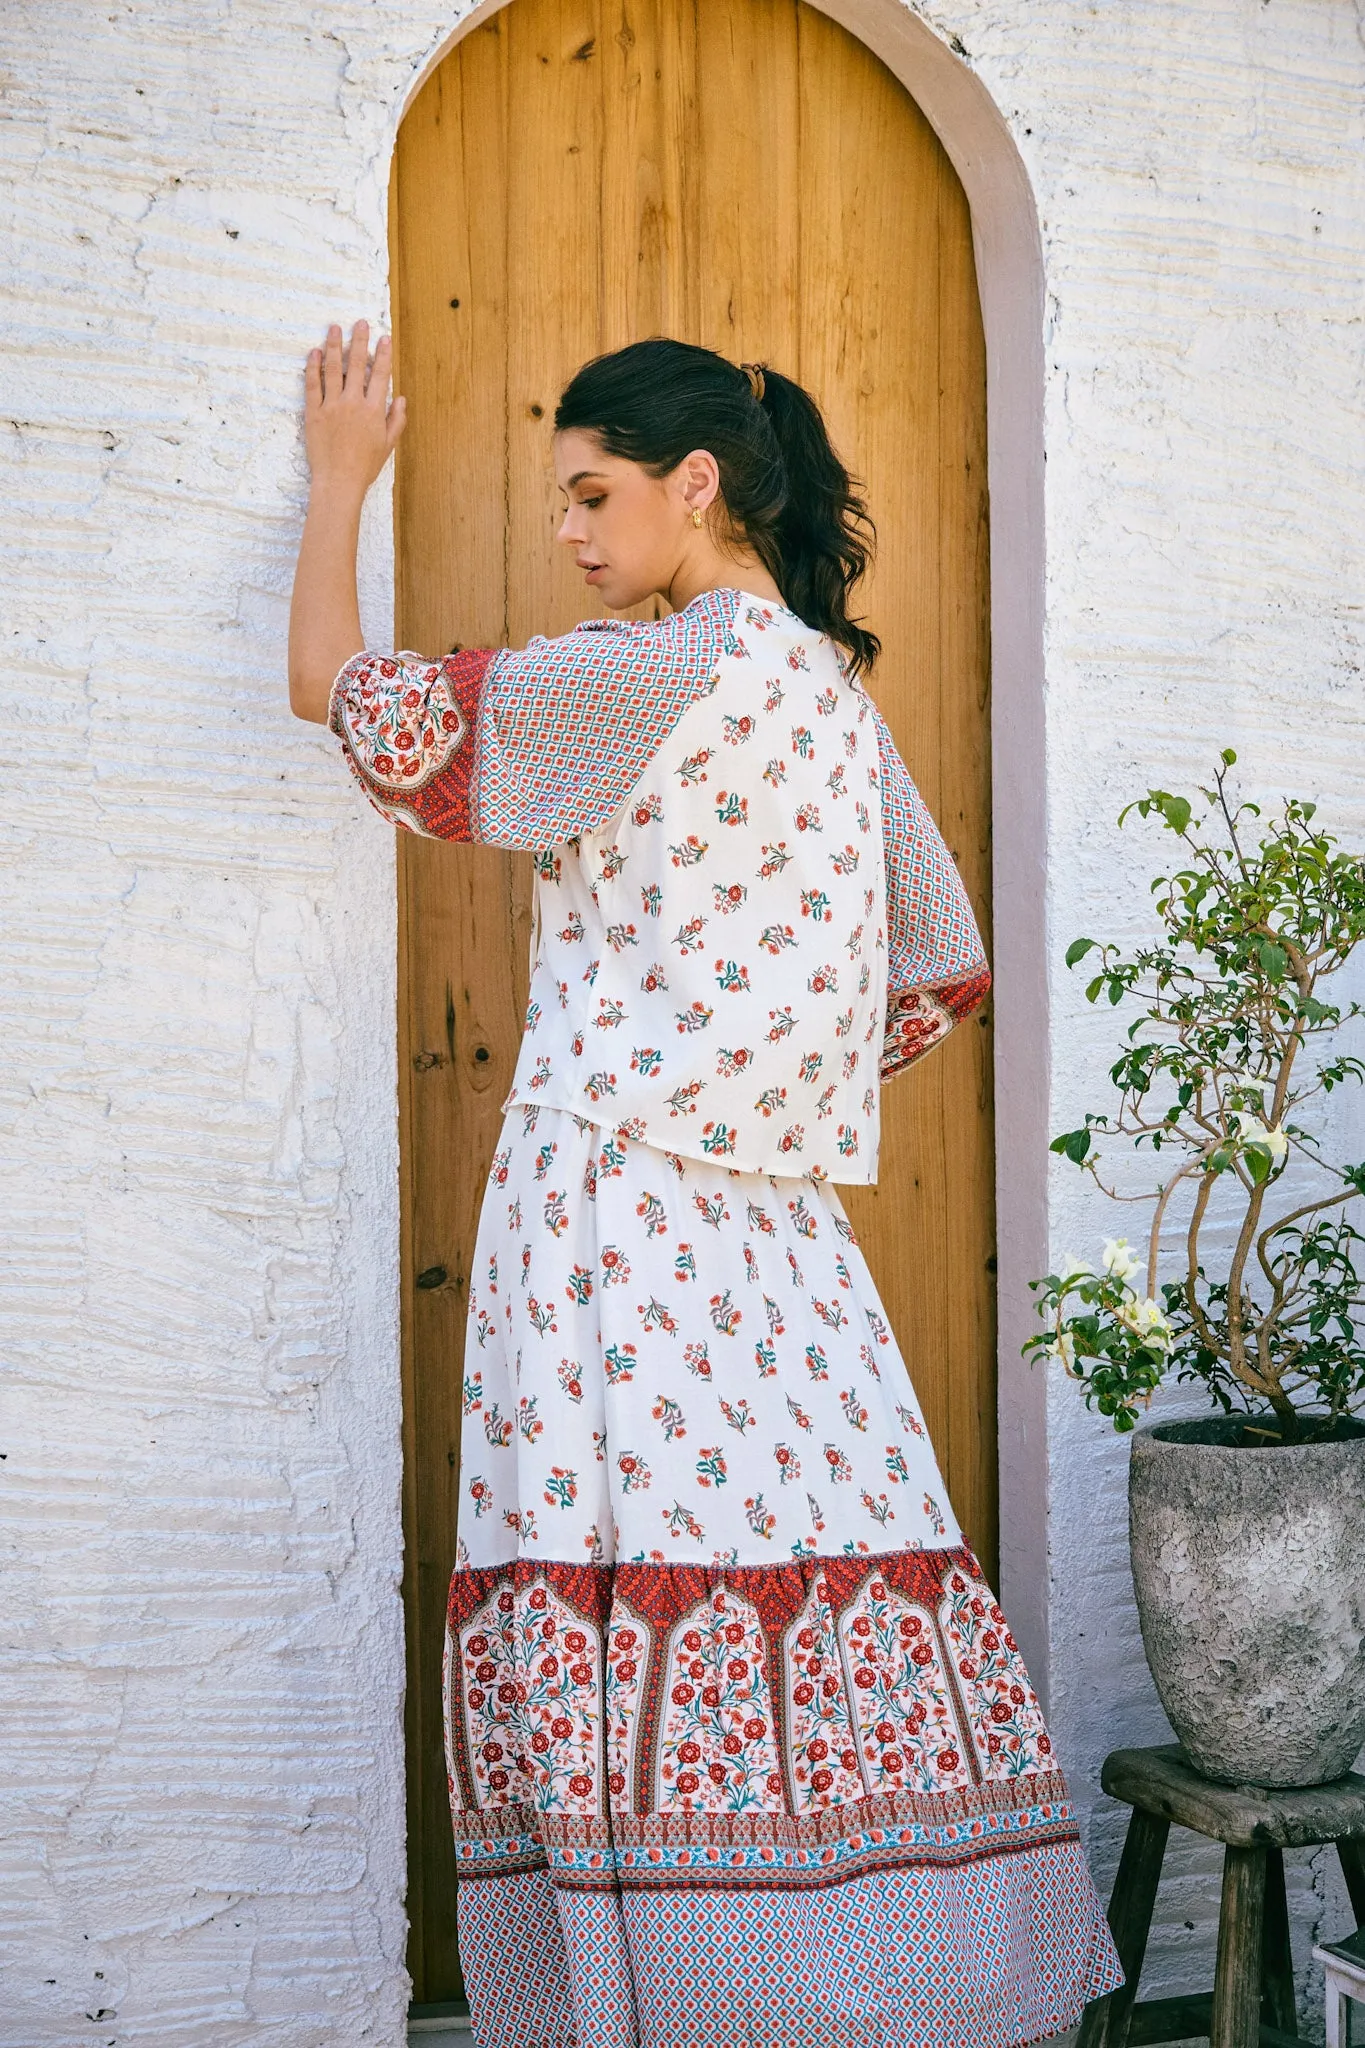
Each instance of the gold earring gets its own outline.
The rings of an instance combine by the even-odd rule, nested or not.
[[[691,513],[692,521],[695,528],[701,528],[703,523],[702,514],[700,510],[694,507]]]

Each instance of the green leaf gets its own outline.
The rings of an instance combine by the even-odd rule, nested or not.
[[[1260,1143],[1251,1143],[1244,1148],[1243,1157],[1248,1174],[1255,1186],[1260,1186],[1268,1179],[1273,1165],[1273,1158],[1268,1148]]]
[[[1237,757],[1235,750],[1228,748],[1224,748],[1221,753],[1221,760],[1225,766],[1231,766],[1236,763]]]
[[[1067,950],[1065,957],[1065,963],[1068,968],[1074,967],[1098,942],[1088,938],[1078,938],[1071,943]]]
[[[1260,945],[1260,960],[1263,972],[1274,985],[1282,982],[1288,966],[1288,957],[1282,948],[1272,942],[1266,941]]]
[[[1051,1142],[1050,1150],[1066,1157],[1076,1164],[1083,1164],[1090,1147],[1090,1133],[1087,1127],[1072,1132],[1061,1134]]]
[[[1192,807],[1188,800],[1180,797],[1164,795],[1159,800],[1159,808],[1169,827],[1177,833],[1183,833],[1189,823]]]

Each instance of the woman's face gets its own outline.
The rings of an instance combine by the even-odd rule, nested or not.
[[[686,558],[701,535],[692,518],[693,506],[703,514],[715,497],[719,478],[713,458],[704,452],[688,456],[675,470],[656,478],[637,463],[605,453],[595,434],[566,429],[555,437],[555,477],[568,502],[557,539],[572,551],[586,581],[612,609],[626,609],[670,588]]]

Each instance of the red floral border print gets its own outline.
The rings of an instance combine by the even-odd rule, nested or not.
[[[468,842],[474,838],[473,789],[475,742],[480,698],[494,653],[487,650],[460,650],[438,663],[426,664],[411,656],[356,655],[341,671],[333,686],[328,723],[342,740],[348,763],[369,800],[384,818],[422,836]]]
[[[983,1002],[992,984],[989,972],[983,969],[979,973],[952,984],[891,993],[888,1001],[886,1029],[879,1073],[883,1081],[899,1073],[930,1050]]]
[[[465,1882],[505,1876],[516,1870],[546,1866],[556,1887],[577,1891],[632,1890],[701,1885],[735,1889],[818,1889],[886,1869],[945,1868],[1080,1839],[1061,1774],[1051,1773],[1006,1786],[982,1786],[958,1796],[881,1795],[829,1808],[817,1815],[666,1815],[595,1817],[539,1814],[529,1806],[502,1809],[497,1830],[478,1831],[491,1816],[460,1815],[456,1831],[457,1868]]]
[[[803,1820],[821,1808],[834,1815],[873,1796],[911,1800],[906,1813],[950,1811],[914,1803],[962,1798],[965,1813],[1065,1796],[1041,1713],[1007,1624],[969,1549],[792,1559],[774,1566],[557,1564],[528,1560],[455,1572],[449,1602],[448,1742],[453,1804],[465,1833],[487,1838],[493,1812],[530,1803],[548,1819],[595,1819],[608,1804],[618,1829],[658,1810],[720,1818],[727,1807]]]

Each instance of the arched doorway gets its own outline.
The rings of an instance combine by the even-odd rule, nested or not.
[[[880,560],[866,603],[887,650],[873,689],[960,864],[985,929],[989,929],[990,750],[985,362],[967,200],[939,141],[903,87],[860,41],[797,0],[518,0],[471,30],[426,79],[400,130],[393,194],[393,266],[400,385],[412,408],[397,483],[398,631],[404,646],[498,645],[570,627],[587,609],[572,563],[554,559],[550,417],[560,385],[586,356],[662,331],[788,368],[821,398],[838,445],[864,479],[880,531]],[[453,1885],[439,1711],[444,1602],[454,1547],[466,1278],[486,1166],[515,1057],[525,979],[529,870],[525,857],[400,840],[400,1057],[403,1169],[410,1965],[419,2002],[455,1994]],[[847,1199],[926,1409],[957,1512],[991,1573],[996,1567],[993,1147],[989,1024],[974,1020],[885,1097],[882,1184]]]

